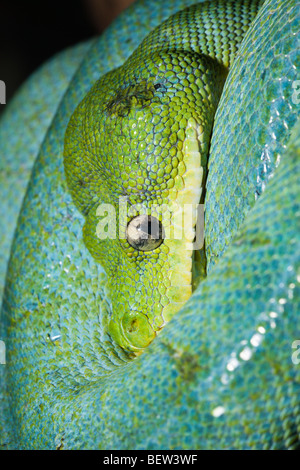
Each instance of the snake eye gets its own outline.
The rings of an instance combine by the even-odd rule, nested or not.
[[[152,216],[146,215],[139,215],[131,220],[128,224],[126,232],[126,236],[129,243],[132,247],[140,251],[151,251],[157,248],[163,242],[164,236],[164,231],[161,222],[156,218]]]

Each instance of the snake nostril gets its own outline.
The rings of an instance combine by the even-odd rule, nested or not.
[[[138,329],[138,322],[135,318],[133,321],[132,319],[132,322],[128,325],[127,330],[129,333],[133,333],[137,331]]]
[[[153,340],[155,338],[156,334],[149,323],[147,316],[142,313],[136,312],[129,313],[125,313],[121,321],[123,333],[129,344],[135,348],[139,349],[143,349],[149,345]]]

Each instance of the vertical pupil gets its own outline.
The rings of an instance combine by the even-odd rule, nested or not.
[[[153,239],[160,239],[160,235],[159,224],[158,220],[150,216],[148,216],[147,220],[143,221],[143,222],[140,227],[142,232],[147,235]]]

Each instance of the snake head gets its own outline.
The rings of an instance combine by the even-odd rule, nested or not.
[[[144,349],[161,329],[189,298],[192,292],[192,278],[193,242],[195,235],[196,207],[200,202],[213,117],[217,103],[211,89],[221,88],[221,83],[211,59],[196,53],[184,52],[153,53],[149,56],[130,59],[121,67],[110,72],[99,79],[74,112],[67,129],[65,140],[64,161],[67,183],[75,204],[85,217],[83,236],[85,244],[96,261],[101,263],[107,274],[110,305],[104,316],[107,333],[124,349],[136,352]]]

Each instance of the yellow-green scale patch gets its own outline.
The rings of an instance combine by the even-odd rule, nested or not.
[[[206,180],[208,150],[214,115],[227,73],[227,66],[240,41],[240,36],[231,34],[240,15],[250,23],[252,18],[240,4],[235,8],[219,1],[220,15],[224,16],[226,25],[219,24],[218,39],[210,28],[217,13],[207,4],[180,12],[152,33],[123,66],[101,77],[77,108],[70,121],[66,135],[64,156],[67,182],[76,205],[85,216],[84,237],[85,244],[95,259],[102,264],[107,274],[110,306],[106,308],[102,319],[108,332],[116,343],[125,349],[138,353],[152,341],[155,335],[189,298],[199,278],[196,267],[200,264],[200,272],[205,262],[204,251],[194,257],[192,242],[195,235],[196,211],[195,206],[201,202],[202,187]],[[154,212],[164,227],[166,235],[161,245],[151,251],[138,251],[131,246],[124,235],[127,225],[133,217]],[[191,15],[198,28],[190,32],[191,38],[185,37],[186,29],[181,28],[182,15]],[[100,238],[102,222],[116,226],[108,238]],[[220,54],[217,50],[226,30],[230,36]],[[126,218],[120,211],[120,199],[131,211]],[[107,218],[102,204],[112,204],[113,212]],[[163,210],[159,210],[156,206],[167,208],[173,217],[168,221]],[[200,41],[196,48],[197,37]]]

